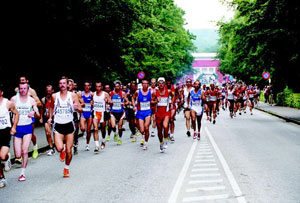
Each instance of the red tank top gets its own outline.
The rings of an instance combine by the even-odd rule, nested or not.
[[[169,95],[167,87],[165,85],[165,93],[166,94],[162,95],[159,93],[159,89],[157,90],[156,91],[156,97],[160,97],[160,101],[157,104],[157,112],[168,112],[169,110]]]

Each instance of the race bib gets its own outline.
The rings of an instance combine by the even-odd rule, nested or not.
[[[1,117],[0,120],[0,129],[5,129],[3,128],[7,127],[8,123],[8,121],[6,117]]]
[[[140,102],[140,108],[142,111],[146,110],[150,110],[150,101],[146,102]]]
[[[112,109],[115,110],[121,110],[121,106],[122,108],[121,103],[121,99],[112,99],[113,104]]]
[[[216,99],[217,101],[216,96],[211,96],[210,99],[210,101],[216,101]]]
[[[192,101],[192,105],[195,106],[200,106],[201,104],[200,100],[195,100],[197,101]]]
[[[168,97],[161,97],[159,103],[156,105],[161,106],[167,106],[168,104]]]
[[[85,103],[85,105],[83,109],[84,112],[88,112],[91,111],[91,104],[89,103]]]
[[[95,102],[94,105],[94,110],[98,112],[101,112],[105,110],[104,107],[104,103],[102,102]]]

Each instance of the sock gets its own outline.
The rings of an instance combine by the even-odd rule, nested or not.
[[[170,134],[170,137],[173,137],[173,134]]]
[[[35,150],[39,149],[38,148],[37,144],[33,146],[33,149]]]
[[[19,174],[25,176],[25,168],[21,168],[21,174]]]
[[[95,144],[98,148],[99,146],[99,141],[95,141]]]
[[[65,165],[64,169],[65,167],[65,169],[69,169],[69,165]]]

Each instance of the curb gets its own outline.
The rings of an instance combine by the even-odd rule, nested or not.
[[[285,117],[269,111],[267,111],[263,109],[256,107],[254,108],[258,110],[269,114],[282,119],[286,121],[286,122],[290,122],[295,124],[300,125],[300,121],[298,120],[293,119]]]

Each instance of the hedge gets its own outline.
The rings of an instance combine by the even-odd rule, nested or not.
[[[284,91],[277,94],[277,105],[298,108],[300,109],[300,93],[293,93],[293,90],[286,88],[285,87]]]

